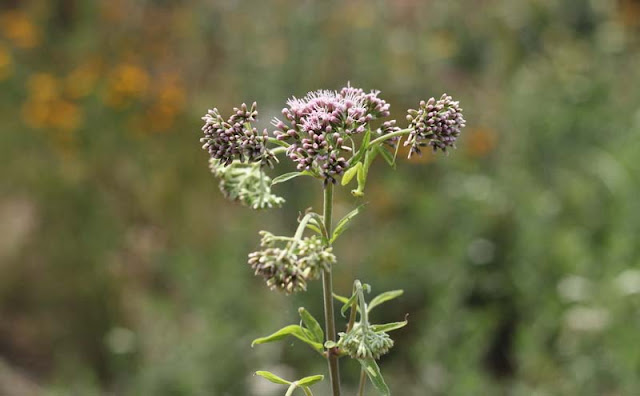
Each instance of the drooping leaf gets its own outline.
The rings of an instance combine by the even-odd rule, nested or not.
[[[403,290],[399,289],[400,290],[394,290],[385,292],[378,295],[371,300],[368,307],[369,312],[375,307],[387,301],[391,300],[400,296],[403,294]]]
[[[318,235],[323,236],[323,234],[321,230],[315,225],[311,224],[307,224],[306,227],[311,230],[317,233]]]
[[[276,384],[289,385],[291,384],[291,382],[283,379],[272,373],[268,371],[256,371],[255,374],[260,376]]]
[[[300,307],[298,311],[303,322],[307,329],[309,330],[313,337],[313,341],[317,342],[321,344],[324,342],[324,333],[320,324],[304,307]]]
[[[308,225],[309,224],[310,224],[314,226],[319,230],[320,230],[323,241],[324,242],[326,243],[329,239],[328,233],[324,225],[324,221],[322,216],[317,213],[313,212],[309,212],[310,217]]]
[[[272,186],[277,184],[282,183],[297,177],[301,176],[308,175],[308,173],[302,172],[289,172],[276,177],[272,180],[271,184]]]
[[[357,293],[355,291],[350,298],[345,302],[341,309],[341,315],[346,318],[345,314],[348,309],[351,308],[352,304],[356,301],[357,297]]]
[[[348,226],[351,220],[357,216],[361,212],[363,208],[366,204],[362,204],[350,212],[341,219],[337,224],[334,231],[330,241],[332,243],[338,238],[340,234],[344,232]]]
[[[335,294],[336,293],[333,293],[333,297],[340,302],[345,303],[349,300],[349,298]]]
[[[357,162],[354,166],[350,168],[344,173],[342,178],[341,181],[341,185],[343,186],[347,185],[351,181],[358,171],[362,166],[362,162]]]
[[[312,338],[308,333],[309,331],[305,329],[298,325],[290,325],[283,328],[268,336],[255,339],[251,345],[252,347],[257,344],[262,344],[271,342],[278,341],[290,335],[295,337],[306,343],[319,353],[322,354],[323,352],[323,348],[322,343],[316,342]]]
[[[398,322],[394,322],[383,324],[375,324],[370,326],[371,329],[375,332],[380,332],[382,331],[386,332],[399,329],[406,326],[408,323],[407,319],[406,321]]]
[[[383,378],[378,366],[373,358],[368,358],[366,359],[358,359],[364,370],[372,383],[376,389],[381,395],[386,396],[390,396],[391,394],[389,389]]]
[[[324,375],[315,375],[311,376],[308,376],[294,382],[299,386],[301,387],[304,386],[310,386],[314,384],[323,380],[324,379]]]

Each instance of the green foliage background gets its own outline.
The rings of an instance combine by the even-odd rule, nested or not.
[[[257,213],[224,201],[207,169],[207,155],[199,148],[199,117],[214,105],[226,113],[242,102],[258,101],[263,126],[280,111],[286,98],[320,88],[337,89],[347,83],[381,91],[398,120],[420,100],[446,92],[462,103],[468,123],[456,152],[400,162],[395,172],[380,161],[370,172],[366,209],[338,242],[335,287],[348,295],[353,277],[373,285],[373,293],[404,287],[405,296],[380,308],[373,321],[400,321],[408,312],[410,325],[394,334],[396,346],[380,363],[390,388],[400,395],[635,395],[640,391],[640,139],[640,3],[632,0],[428,1],[256,1],[10,1],[0,5],[0,370],[0,393],[10,395],[271,395],[284,393],[250,374],[262,368],[292,379],[325,372],[325,363],[298,341],[249,348],[251,340],[297,320],[297,308],[302,305],[321,318],[321,286],[315,283],[304,296],[285,297],[267,290],[246,266],[246,255],[258,246],[260,229],[291,234],[298,213],[311,206],[320,211],[321,185],[298,179],[276,187],[289,201],[283,209]],[[338,192],[336,215],[345,214],[358,203],[345,191]],[[346,394],[353,393],[359,368],[343,363]],[[328,389],[315,385],[320,396]]]

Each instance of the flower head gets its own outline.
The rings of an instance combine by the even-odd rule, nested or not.
[[[256,120],[258,113],[255,101],[249,109],[244,102],[240,108],[233,108],[234,113],[226,122],[216,108],[212,109],[202,118],[205,122],[203,127],[204,137],[200,139],[203,149],[208,151],[212,158],[220,160],[222,164],[229,165],[234,159],[243,162],[258,162],[262,165],[274,166],[275,157],[271,151],[266,148],[266,144],[268,133],[266,129],[261,133],[256,129],[252,127],[250,123]]]
[[[308,281],[318,279],[322,270],[337,261],[330,247],[323,246],[319,238],[313,236],[296,240],[292,238],[277,236],[262,230],[261,250],[249,254],[248,262],[257,275],[261,275],[272,290],[280,290],[288,294],[306,290]]]
[[[343,332],[339,333],[339,339],[336,345],[348,353],[353,359],[360,359],[373,358],[377,359],[382,355],[386,354],[394,344],[393,340],[389,336],[388,334],[382,331],[376,332],[369,327],[358,321],[348,333]]]
[[[336,183],[336,177],[342,174],[350,166],[349,162],[345,157],[354,150],[345,144],[354,135],[365,132],[369,123],[374,119],[389,116],[389,105],[378,97],[379,91],[365,92],[361,89],[348,86],[338,91],[322,90],[311,92],[301,99],[293,97],[287,101],[288,107],[281,110],[285,120],[274,119],[272,123],[276,128],[275,135],[277,139],[292,142],[287,151],[289,158],[297,164],[297,169],[301,171],[315,171],[325,179],[325,183]]]
[[[244,164],[238,161],[234,161],[227,165],[223,164],[220,160],[210,158],[210,168],[215,177],[220,179],[219,187],[225,197],[233,201],[237,201],[246,206],[256,209],[262,209],[276,207],[281,207],[285,200],[281,197],[272,194],[271,189],[271,178],[266,175],[262,169],[259,163],[248,164]]]
[[[436,101],[432,96],[427,102],[421,101],[418,110],[409,110],[407,119],[410,123],[410,127],[413,129],[404,145],[411,145],[409,157],[414,153],[420,153],[420,147],[431,146],[435,152],[439,149],[446,153],[447,148],[451,147],[455,148],[455,142],[465,124],[465,120],[462,114],[462,110],[459,106],[459,102],[453,101],[451,96],[443,94],[440,99]]]

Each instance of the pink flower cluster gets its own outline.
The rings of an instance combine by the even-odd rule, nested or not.
[[[301,99],[293,97],[287,101],[288,107],[281,110],[285,120],[274,119],[272,123],[276,128],[275,135],[278,140],[291,141],[287,154],[297,165],[298,170],[317,170],[325,179],[325,183],[336,183],[336,177],[344,172],[349,165],[342,153],[353,150],[344,143],[350,136],[365,132],[368,123],[377,118],[389,116],[389,105],[382,99],[378,98],[379,90],[366,93],[361,89],[348,86],[338,91],[322,90],[311,92]]]

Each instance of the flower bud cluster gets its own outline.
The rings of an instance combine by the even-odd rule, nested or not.
[[[288,294],[306,290],[308,281],[318,279],[322,270],[337,261],[330,247],[324,247],[319,238],[315,236],[309,237],[296,241],[290,238],[276,236],[266,231],[261,231],[262,237],[261,245],[264,249],[249,254],[249,264],[256,274],[261,276],[265,279],[267,286],[274,290],[280,290]],[[286,241],[285,245],[281,247],[276,246],[282,241]]]
[[[303,99],[293,98],[287,101],[288,108],[281,110],[285,120],[274,119],[272,123],[276,128],[275,135],[278,140],[292,141],[287,151],[289,158],[296,163],[299,171],[316,171],[325,179],[325,183],[336,183],[336,177],[342,174],[349,166],[349,162],[344,156],[353,151],[351,147],[345,145],[346,141],[351,141],[351,136],[365,132],[369,122],[377,118],[389,116],[389,105],[378,97],[379,91],[366,93],[361,89],[348,86],[339,91],[321,90],[308,93]]]
[[[345,333],[343,332],[339,333],[339,339],[337,343],[338,347],[348,353],[352,358],[357,359],[373,358],[378,359],[382,355],[387,353],[394,343],[387,333],[383,332],[375,332],[368,326],[364,326],[361,322],[357,322],[349,332]]]
[[[243,162],[256,162],[272,167],[276,157],[266,147],[268,133],[266,129],[261,133],[256,129],[252,127],[250,123],[256,120],[258,113],[255,101],[249,109],[244,102],[240,108],[234,108],[232,117],[225,121],[216,108],[212,109],[202,118],[205,122],[203,127],[204,137],[200,139],[203,149],[207,150],[212,158],[219,160],[223,165],[229,165],[234,159]]]
[[[427,102],[421,101],[418,110],[408,110],[407,120],[410,122],[410,127],[413,129],[404,145],[411,145],[409,157],[414,153],[420,153],[420,147],[431,146],[435,152],[439,149],[445,152],[448,147],[455,147],[455,142],[465,124],[465,120],[462,114],[462,110],[459,106],[459,102],[453,101],[451,96],[444,95],[437,101],[432,97]]]
[[[272,194],[271,189],[271,178],[266,175],[258,163],[250,164],[245,164],[235,161],[225,166],[220,160],[211,158],[210,161],[210,168],[213,174],[220,180],[219,187],[225,197],[233,201],[237,201],[246,206],[256,209],[261,209],[279,207],[285,202],[284,198]]]
[[[396,124],[396,120],[390,120],[384,122],[376,131],[377,135],[382,136],[390,134],[402,130]],[[395,136],[384,140],[384,143],[394,148],[401,138],[400,136]]]

